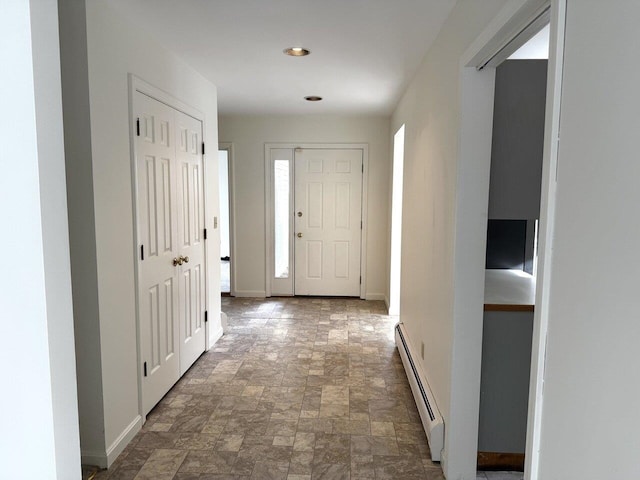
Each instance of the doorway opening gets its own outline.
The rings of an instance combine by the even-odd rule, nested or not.
[[[446,476],[470,475],[478,460],[478,442],[457,441],[461,438],[480,437],[480,398],[481,382],[487,378],[483,369],[483,334],[485,293],[489,293],[485,286],[493,130],[494,95],[496,87],[496,68],[549,23],[549,55],[546,85],[539,222],[537,269],[532,331],[530,335],[530,372],[526,405],[520,412],[526,411],[524,464],[525,476],[537,479],[536,467],[538,459],[547,318],[546,314],[549,298],[548,269],[555,198],[555,168],[557,156],[559,115],[562,77],[565,1],[525,0],[522,5],[506,5],[499,15],[501,22],[491,23],[464,55],[461,62],[461,116],[458,164],[454,253],[454,297],[453,302],[455,343],[459,352],[451,369],[451,390],[464,391],[466,399],[453,405],[450,416],[456,418],[456,438],[450,433],[445,440],[444,468]],[[520,226],[521,237],[527,238],[526,223]]]
[[[393,156],[392,190],[391,207],[391,241],[389,275],[389,288],[388,311],[389,315],[398,316],[400,312],[401,267],[402,220],[403,188],[404,155],[405,125],[402,125],[394,135]]]
[[[265,174],[266,262],[266,295],[338,296],[362,297],[364,291],[366,247],[365,224],[363,214],[366,209],[366,200],[367,150],[366,145],[322,144],[288,145],[267,144],[265,148]]]
[[[234,259],[232,252],[233,248],[232,231],[232,174],[232,145],[220,143],[218,153],[219,203],[219,222],[220,244],[220,288],[222,296],[233,296],[235,292],[233,287],[234,283],[233,265]]]
[[[549,24],[495,68],[495,81],[491,159],[489,189],[482,350],[480,406],[478,440],[478,468],[486,471],[505,470],[524,471],[533,327],[535,305],[537,228],[540,215],[548,60]]]

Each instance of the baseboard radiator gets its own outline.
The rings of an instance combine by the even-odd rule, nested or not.
[[[422,422],[430,448],[432,460],[440,462],[441,458],[441,454],[444,447],[444,421],[438,409],[433,395],[419,364],[414,362],[409,341],[408,343],[406,332],[402,323],[398,323],[395,328],[395,339],[404,367]]]

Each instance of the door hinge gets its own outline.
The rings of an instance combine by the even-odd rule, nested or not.
[[[136,132],[137,136],[140,136],[140,120],[138,117],[136,120]]]
[[[364,170],[364,164],[362,164],[361,171],[363,174]]]
[[[205,152],[205,144],[206,143],[202,142],[202,153],[204,156]]]
[[[141,260],[144,260],[144,246],[142,245],[141,244],[140,249]]]
[[[361,219],[361,229],[363,229],[363,222]]]
[[[208,311],[205,310],[204,315],[204,322],[207,323],[208,321]]]
[[[147,377],[147,362],[144,362],[143,367],[144,372],[144,376]]]
[[[207,240],[207,230],[205,227],[203,235],[204,240]]]
[[[359,283],[362,284],[362,278],[360,275]]]

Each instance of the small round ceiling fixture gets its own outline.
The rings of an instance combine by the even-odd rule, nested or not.
[[[310,50],[306,49],[302,47],[291,47],[283,50],[283,53],[290,56],[305,56],[311,54]]]
[[[322,100],[323,98],[319,96],[305,96],[304,99],[311,102],[317,102]]]

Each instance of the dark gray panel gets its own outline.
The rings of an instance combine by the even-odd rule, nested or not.
[[[535,219],[539,218],[546,92],[547,60],[511,60],[503,63],[496,69],[496,77],[489,203],[489,218],[516,219]]]
[[[533,321],[533,312],[484,312],[481,378],[481,386],[478,451],[509,453],[524,453],[525,449],[526,435]]]

